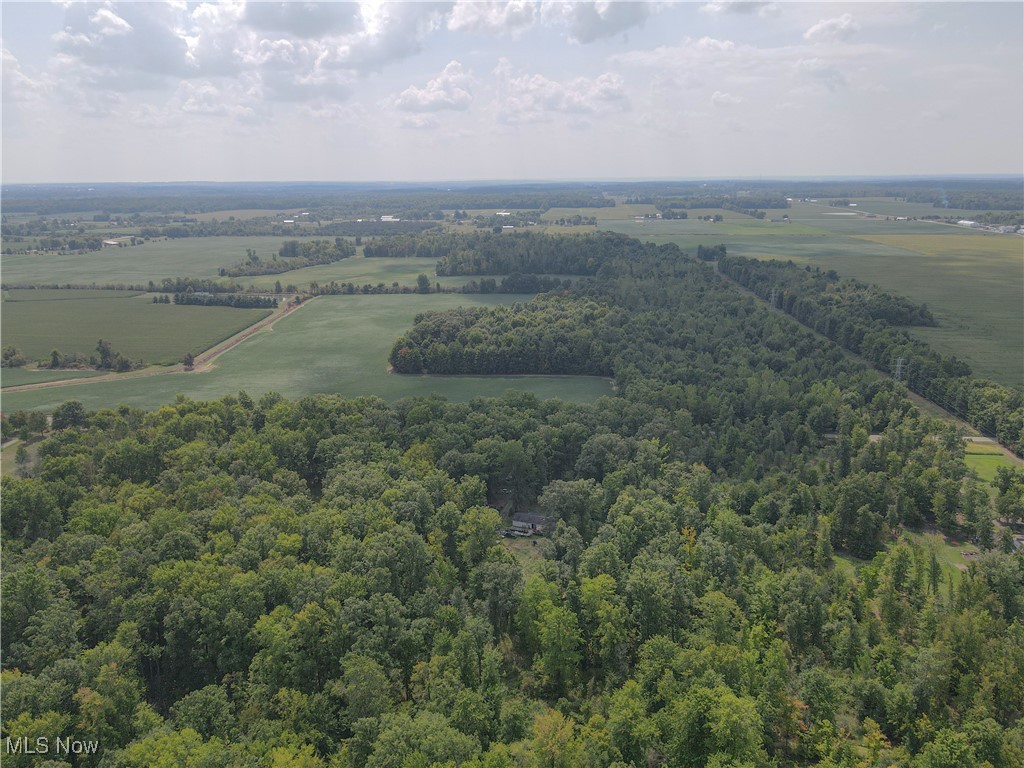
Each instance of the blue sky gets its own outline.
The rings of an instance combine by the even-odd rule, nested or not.
[[[1024,129],[1024,6],[1020,3],[769,3],[515,2],[300,3],[3,3],[3,182],[210,180],[309,180],[578,179],[1021,173]]]

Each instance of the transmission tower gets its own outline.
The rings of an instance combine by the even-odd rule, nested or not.
[[[770,304],[773,308],[777,306],[778,289],[774,288],[770,291],[770,296],[769,300]]]
[[[894,381],[902,381],[904,373],[905,358],[901,356],[897,359],[893,375]]]

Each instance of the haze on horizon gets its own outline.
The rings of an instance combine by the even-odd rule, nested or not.
[[[1017,3],[769,3],[513,2],[300,3],[3,3],[3,183],[211,180],[232,181],[379,181],[870,176],[1021,173],[1024,166],[1024,5]]]

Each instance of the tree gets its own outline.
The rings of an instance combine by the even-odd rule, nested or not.
[[[583,642],[576,615],[566,608],[551,606],[542,615],[538,623],[538,634],[540,643],[539,670],[543,675],[547,687],[557,694],[564,694],[568,686],[574,682],[578,673],[580,658],[579,648]]]
[[[194,357],[191,352],[187,352],[183,358],[182,362],[183,362],[185,369],[191,371],[194,367]]]
[[[109,369],[113,368],[114,360],[112,347],[110,342],[102,339],[100,339],[96,346],[96,350],[99,355],[99,362],[97,367],[101,369]]]
[[[417,278],[417,292],[426,294],[430,292],[431,282],[429,277],[426,274],[420,273]]]
[[[84,426],[86,422],[86,415],[84,407],[80,401],[68,401],[56,407],[53,413],[51,422],[51,426],[56,430],[63,430],[71,428]]]

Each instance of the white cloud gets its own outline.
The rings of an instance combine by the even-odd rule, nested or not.
[[[564,82],[555,81],[539,74],[516,74],[507,59],[501,59],[494,72],[498,83],[498,119],[504,122],[516,123],[549,120],[554,114],[585,115],[626,111],[630,106],[624,80],[619,74],[607,72],[595,78],[578,77]]]
[[[407,115],[402,118],[400,125],[403,128],[417,130],[433,130],[440,126],[440,121],[435,115],[425,114],[417,114],[415,115]]]
[[[182,113],[212,116],[228,116],[241,119],[251,119],[255,117],[255,110],[244,103],[244,98],[235,93],[226,93],[209,81],[183,81],[179,86],[175,99],[178,108]]]
[[[756,14],[762,18],[778,12],[778,4],[774,2],[751,2],[743,0],[714,0],[701,6],[700,11],[714,15],[735,14],[745,15]]]
[[[430,112],[442,110],[467,110],[472,100],[471,86],[473,78],[464,71],[460,62],[452,60],[437,77],[432,79],[422,88],[412,85],[403,91],[395,100],[395,106],[401,110],[411,112]]]
[[[851,14],[846,13],[838,17],[818,21],[803,34],[804,39],[813,42],[827,42],[847,40],[859,30],[859,26],[854,20]]]
[[[716,90],[711,97],[712,104],[719,107],[726,107],[742,103],[742,99],[729,93]]]
[[[360,21],[362,26],[356,34],[344,36],[337,41],[331,40],[321,61],[322,65],[362,71],[375,71],[391,63],[411,56],[421,51],[425,41],[432,33],[441,28],[445,16],[451,8],[451,2],[381,2],[362,4]]]
[[[45,80],[32,78],[22,70],[18,60],[8,49],[2,48],[2,98],[4,102],[27,101],[42,97],[50,86]]]
[[[570,39],[585,44],[620,34],[633,27],[642,25],[647,18],[659,9],[659,5],[651,2],[616,0],[600,0],[596,2],[564,2],[560,0],[544,0],[541,6],[541,18],[548,23],[559,24],[568,26]]]
[[[126,21],[115,13],[109,8],[104,7],[98,10],[89,20],[97,26],[101,34],[108,35],[115,35],[126,34],[132,30],[132,26]]]
[[[493,34],[510,33],[514,34],[533,25],[536,17],[536,3],[532,0],[511,0],[507,2],[492,2],[488,0],[464,0],[456,3],[447,20],[447,27],[451,30],[489,33]]]
[[[243,23],[261,32],[284,33],[303,38],[321,38],[336,34],[350,32],[356,28],[360,14],[359,2],[246,2],[242,19]]]
[[[795,63],[795,70],[798,75],[810,82],[821,86],[830,91],[835,91],[846,86],[847,82],[846,78],[840,70],[833,64],[818,58],[801,59]]]

